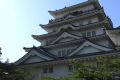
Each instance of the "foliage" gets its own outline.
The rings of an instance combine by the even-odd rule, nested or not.
[[[120,56],[118,55],[117,55],[113,57],[106,56],[108,57],[97,57],[93,60],[95,61],[90,62],[92,61],[88,61],[74,60],[70,61],[71,64],[69,65],[71,65],[75,68],[73,69],[77,69],[73,72],[73,75],[67,77],[57,78],[57,79],[49,77],[45,77],[40,79],[41,80],[85,80],[83,79],[88,80],[114,80],[112,79],[116,77],[114,76],[120,76]]]
[[[13,80],[24,79],[24,77],[28,74],[25,70],[17,68],[17,66],[15,64],[11,63],[4,63],[0,62],[0,80]]]
[[[78,79],[83,78],[84,78],[88,80],[96,80],[94,79],[101,80],[111,80],[114,76],[118,76],[120,73],[120,57],[118,56],[112,58],[98,57],[97,57],[94,62],[91,63],[93,64],[90,64],[86,62],[82,62],[75,60],[77,61],[72,61],[72,65],[76,68],[76,70],[73,75],[74,75],[75,78],[80,78]]]
[[[20,79],[25,80],[30,80],[31,78],[31,77],[27,75],[29,75],[28,71],[24,70],[26,69],[18,68],[18,66],[17,66],[13,63],[9,63],[9,62],[8,58],[6,62],[2,62],[1,60],[1,56],[2,54],[0,51],[0,80],[22,80]],[[26,77],[27,76],[29,77]]]
[[[70,76],[66,77],[62,77],[58,78],[47,77],[43,77],[37,80],[76,80],[74,77]]]

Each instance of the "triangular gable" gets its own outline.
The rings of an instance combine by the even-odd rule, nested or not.
[[[70,37],[76,39],[80,39],[80,37],[70,34],[66,32],[65,32],[61,34],[58,38],[54,40],[51,44],[53,44],[57,42],[62,39],[64,39],[68,37]]]
[[[33,63],[38,62],[45,61],[45,59],[40,57],[37,55],[33,55],[29,56],[23,63],[25,64],[28,63]]]
[[[86,54],[99,52],[103,52],[104,51],[97,48],[90,45],[86,46],[85,46],[76,53],[74,54],[77,55]]]
[[[22,63],[27,62],[27,60],[31,60],[32,57],[33,59],[33,55],[35,58],[35,55],[39,61],[51,60],[54,59],[48,56],[42,54],[44,53],[41,53],[39,52],[33,48],[29,51],[29,52],[16,62],[16,64],[18,64]],[[28,61],[30,63],[34,62],[35,61],[32,61],[33,62]],[[35,62],[38,62],[37,59]],[[40,59],[38,59],[38,58],[39,58]]]
[[[83,44],[71,53],[67,56],[71,56],[75,54],[79,51],[83,49],[83,48],[87,46],[91,46],[97,49],[104,51],[109,51],[113,49],[108,48],[98,45],[95,44],[89,41],[85,41]]]
[[[70,24],[63,26],[57,29],[56,33],[59,33],[62,29],[66,29],[70,28],[74,30],[78,29],[74,26],[76,25]]]

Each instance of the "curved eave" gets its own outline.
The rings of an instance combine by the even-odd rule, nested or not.
[[[54,44],[43,46],[41,47],[48,48],[52,48],[61,46],[68,45],[81,42],[84,41],[84,38],[80,38],[82,39],[67,41],[69,42],[64,42],[56,44]],[[103,34],[99,35],[97,35],[93,37],[88,37],[89,40],[96,40],[100,39],[107,38],[107,35]]]
[[[40,27],[44,27],[46,25],[40,24],[39,25]]]
[[[85,25],[78,27],[74,27],[79,30],[81,29],[82,30],[87,29],[93,27],[95,27],[97,25],[109,24],[108,20],[103,20],[105,21],[97,22]],[[43,39],[43,38],[47,38],[58,34],[60,33],[56,31],[57,32],[52,32],[48,34],[38,35],[32,35],[33,38],[39,41]]]
[[[33,47],[27,48],[28,47],[24,47],[22,48],[26,51],[24,52],[29,52],[32,48]]]
[[[111,34],[120,34],[120,28],[115,28],[107,30],[106,31],[106,32],[109,36],[109,32]]]
[[[50,32],[48,28],[45,27],[48,25],[39,24],[39,26],[43,29],[48,32]]]
[[[45,26],[44,25],[44,29],[48,29],[50,27],[54,27],[55,25],[59,25],[73,21],[74,21],[85,18],[91,16],[102,14],[102,16],[100,16],[106,18],[106,16],[104,12],[103,8],[99,10],[90,11],[89,13],[84,13],[80,15],[70,19],[67,19],[59,21],[55,21],[52,23],[50,23]]]
[[[120,28],[114,28],[112,29],[107,30],[105,31],[112,32],[114,33],[115,32],[120,32]]]
[[[41,35],[32,35],[32,37],[36,40],[40,42],[41,41],[42,41]]]
[[[79,4],[67,7],[54,11],[48,11],[53,17],[55,14],[63,12],[68,11],[72,9],[76,9],[76,8],[85,6],[90,4],[93,3],[96,8],[100,9],[101,7],[98,1],[99,0],[88,0],[88,1],[80,3]]]
[[[35,66],[34,67],[37,65],[39,65],[40,68],[40,66],[43,67],[46,65],[50,65],[61,64],[69,64],[71,60],[76,59],[74,60],[78,60],[81,61],[79,60],[84,61],[88,61],[86,62],[91,61],[95,61],[97,57],[104,56],[102,57],[107,57],[111,58],[116,57],[120,55],[120,51],[108,51],[104,52],[105,51],[101,52],[94,53],[88,54],[90,53],[86,54],[76,55],[75,56],[67,57],[63,57],[52,60],[39,62],[33,63],[23,64],[19,64],[18,67],[24,66],[22,67],[27,67],[27,68],[31,66],[31,67]]]

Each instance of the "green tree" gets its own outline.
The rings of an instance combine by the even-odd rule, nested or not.
[[[87,80],[97,80],[95,79],[100,80],[110,80],[115,76],[119,76],[120,74],[120,56],[116,56],[116,57],[109,58],[105,57],[97,57],[95,61],[91,63],[85,62],[81,61],[83,62],[81,62],[77,60],[72,61],[72,65],[76,68],[75,72],[73,74],[74,77],[78,79],[83,78],[85,78]]]
[[[17,67],[14,63],[8,63],[8,61],[4,62],[0,61],[0,80],[21,80],[19,79],[26,80],[24,79],[31,80],[27,78],[30,78],[25,76],[28,76],[29,74],[25,69],[19,68],[18,69],[18,65]]]
[[[114,54],[114,57],[108,57],[110,56],[102,57],[96,57],[95,60],[91,62],[91,61],[75,60],[70,61],[70,64],[68,64],[72,66],[76,69],[75,70],[71,76],[58,78],[45,77],[38,79],[41,80],[84,80],[82,79],[89,80],[114,80],[112,79],[116,77],[114,76],[118,76],[119,78],[120,74],[120,56],[118,55],[115,56]],[[89,63],[90,61],[91,63]]]

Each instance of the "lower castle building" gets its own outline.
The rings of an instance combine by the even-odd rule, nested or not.
[[[53,20],[49,20],[49,23],[45,25],[40,24],[41,27],[48,32],[47,34],[39,35],[33,35],[31,36],[42,44],[38,47],[32,46],[34,47],[28,48],[24,48],[24,49],[27,53],[21,58],[17,61],[16,60],[16,64],[22,67],[26,67],[32,74],[34,80],[40,77],[46,76],[55,77],[53,78],[59,77],[68,76],[72,74],[73,68],[69,65],[69,61],[73,59],[86,60],[90,61],[91,60],[95,60],[93,59],[97,56],[108,56],[110,57],[115,56],[120,53],[120,27],[114,28],[111,20],[105,13],[103,7],[99,4],[98,0],[88,0],[88,1],[71,6],[61,9],[54,11],[49,11],[49,12],[54,18]]]

